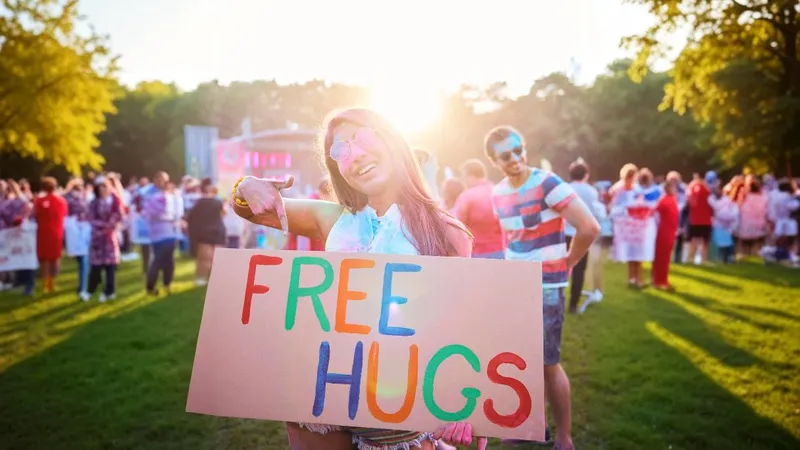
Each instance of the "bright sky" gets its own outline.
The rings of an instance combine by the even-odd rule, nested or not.
[[[315,78],[368,85],[388,104],[435,97],[440,87],[451,88],[463,82],[483,84],[495,81],[508,81],[511,95],[525,93],[535,79],[554,71],[566,71],[582,83],[591,81],[611,60],[628,55],[618,47],[621,37],[643,31],[652,21],[642,8],[615,0],[230,0],[83,0],[81,10],[100,33],[110,34],[112,50],[121,55],[122,81],[129,84],[154,79],[173,81],[186,90],[215,78],[224,83],[236,80],[276,79],[280,82],[304,81]],[[399,79],[415,93],[395,91]]]

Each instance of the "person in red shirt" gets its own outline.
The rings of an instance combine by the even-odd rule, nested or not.
[[[678,189],[677,180],[669,180],[664,185],[665,195],[661,197],[656,207],[656,211],[658,215],[658,225],[655,248],[655,254],[652,269],[652,275],[653,285],[656,289],[665,290],[671,290],[672,288],[668,281],[668,275],[672,249],[676,239],[680,221],[680,217],[676,195]]]
[[[493,183],[486,178],[486,168],[480,160],[470,159],[464,163],[461,169],[461,174],[467,188],[458,198],[452,211],[456,218],[460,220],[474,234],[474,240],[472,258],[505,259],[504,251],[505,247],[503,231],[492,204],[492,195]]]
[[[39,260],[45,284],[44,292],[54,292],[54,279],[58,272],[58,265],[61,258],[63,246],[64,222],[68,210],[66,201],[59,195],[55,193],[57,186],[56,180],[51,177],[44,177],[41,182],[44,195],[36,198],[34,205],[34,213],[37,224],[37,256]]]
[[[704,180],[693,180],[687,188],[687,204],[689,208],[688,229],[688,237],[690,241],[688,256],[688,261],[692,262],[696,262],[695,258],[700,247],[700,262],[706,261],[708,256],[709,244],[712,231],[713,210],[709,203],[709,198],[713,188],[718,181],[717,174],[713,171],[708,171],[705,176]]]

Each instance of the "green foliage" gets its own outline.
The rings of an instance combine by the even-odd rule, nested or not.
[[[641,167],[649,167],[657,173],[664,173],[669,170],[676,170],[683,173],[702,170],[712,163],[708,146],[709,131],[702,128],[689,116],[681,116],[672,111],[659,111],[663,91],[670,81],[668,74],[650,72],[643,76],[637,84],[627,76],[632,61],[618,61],[609,66],[610,73],[598,77],[588,93],[589,122],[595,134],[595,155],[602,156],[599,161],[608,171],[617,170],[626,163],[631,162]]]
[[[185,125],[203,125],[219,127],[221,138],[241,135],[242,120],[249,117],[253,131],[286,127],[290,122],[305,128],[318,128],[326,114],[335,109],[366,102],[368,92],[361,88],[315,81],[299,84],[281,85],[272,81],[236,82],[226,86],[214,81],[201,84],[193,91],[182,93],[174,86],[156,82],[140,83],[136,88],[124,90],[124,94],[114,102],[120,114],[109,117],[107,130],[101,134],[101,152],[107,159],[107,168],[119,172],[124,176],[149,175],[158,170],[164,170],[176,176],[184,175],[185,171],[183,130]]]
[[[689,38],[675,62],[672,72],[673,80],[666,88],[662,108],[671,108],[681,114],[691,109],[695,119],[714,128],[713,144],[720,149],[720,162],[729,167],[747,165],[757,171],[780,168],[797,168],[800,164],[800,51],[797,46],[800,35],[800,11],[795,0],[755,0],[747,1],[725,0],[629,0],[633,3],[646,5],[657,20],[657,24],[642,35],[628,38],[625,43],[639,51],[638,57],[630,72],[633,78],[639,80],[646,71],[648,59],[653,56],[663,56],[666,50],[664,35],[677,29],[689,29]]]
[[[179,171],[183,163],[183,150],[176,154],[170,151],[170,143],[173,138],[172,127],[175,107],[179,99],[179,91],[175,86],[158,82],[145,82],[139,84],[132,90],[124,89],[115,103],[118,114],[109,116],[106,130],[100,134],[101,145],[100,150],[107,162],[106,167],[119,170],[124,175],[136,174],[143,175],[151,175],[158,170]]]
[[[95,150],[98,146],[97,134],[104,129],[106,116],[114,112],[113,97],[115,61],[105,44],[105,39],[95,34],[81,36],[74,31],[78,17],[76,8],[77,0],[63,2],[55,0],[2,0],[4,14],[0,16],[0,154],[11,153],[60,166],[73,173],[79,173],[83,166],[99,168],[104,160]]]
[[[659,111],[664,88],[670,79],[666,73],[647,73],[640,83],[634,83],[627,75],[631,61],[616,61],[610,65],[607,73],[598,77],[590,87],[576,86],[564,74],[554,73],[535,81],[528,94],[513,100],[503,97],[496,88],[489,93],[468,85],[452,94],[445,102],[442,124],[421,137],[420,141],[436,151],[444,164],[457,167],[469,158],[484,159],[483,140],[485,133],[496,125],[507,124],[516,127],[524,134],[530,163],[538,164],[542,158],[549,160],[556,171],[564,172],[570,163],[580,157],[589,163],[595,178],[617,179],[619,168],[625,163],[632,162],[662,174],[670,170],[677,170],[685,174],[704,169],[711,163],[709,132],[701,127],[690,117],[683,117],[671,111]],[[475,105],[492,101],[496,108],[483,114],[474,114]]]

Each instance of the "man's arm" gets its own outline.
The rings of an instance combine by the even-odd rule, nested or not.
[[[592,244],[599,234],[600,230],[599,224],[583,201],[578,198],[573,198],[560,212],[561,216],[571,225],[576,229],[576,232],[569,249],[566,261],[569,268],[574,267],[587,252]]]
[[[575,228],[576,232],[566,258],[566,262],[569,268],[574,267],[586,253],[598,235],[600,228],[592,213],[587,206],[578,196],[570,184],[566,183],[554,173],[548,173],[542,185],[545,203]]]

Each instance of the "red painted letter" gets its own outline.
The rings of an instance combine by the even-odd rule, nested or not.
[[[254,255],[250,258],[247,282],[245,292],[242,316],[242,324],[249,324],[252,298],[254,294],[263,294],[269,292],[269,287],[265,285],[255,285],[255,276],[257,267],[264,265],[279,265],[283,262],[282,258],[262,255]]]
[[[502,364],[514,364],[519,370],[524,370],[527,366],[524,360],[519,356],[513,353],[506,352],[496,355],[489,363],[487,369],[487,376],[493,383],[505,385],[510,387],[516,392],[520,403],[518,408],[514,413],[507,415],[501,415],[495,410],[491,399],[487,399],[484,403],[484,414],[491,422],[497,425],[508,428],[515,428],[519,426],[527,420],[531,413],[532,407],[532,400],[530,394],[524,384],[517,379],[506,377],[499,374],[497,369]]]

